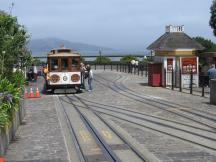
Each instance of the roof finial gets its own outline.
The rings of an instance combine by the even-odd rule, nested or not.
[[[170,33],[177,32],[184,32],[184,25],[177,26],[173,25],[169,25],[167,26],[166,27],[166,32]]]

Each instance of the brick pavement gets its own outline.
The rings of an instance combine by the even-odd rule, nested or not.
[[[17,136],[17,141],[11,144],[7,153],[6,158],[10,161],[20,160],[21,161],[41,160],[46,161],[67,161],[67,152],[61,131],[54,105],[53,96],[44,96],[40,99],[26,100],[26,107],[27,112],[26,121],[26,125],[22,125],[18,131]],[[124,129],[128,134],[145,147],[159,159],[165,162],[216,162],[216,158],[211,152],[184,141],[144,128],[138,127],[133,125],[113,118],[108,118]],[[128,87],[141,94],[147,95],[165,100],[172,101],[179,104],[185,105],[185,107],[192,107],[198,110],[205,110],[212,114],[216,114],[216,106],[208,105],[209,99],[169,90],[162,88],[156,88],[145,86],[147,79],[143,77],[134,76],[130,74],[111,72],[106,72],[102,71],[96,71],[97,74],[107,78],[107,79],[114,80],[118,78],[119,74],[123,75],[125,77],[121,81]],[[167,113],[160,110],[159,112],[156,108],[151,108],[135,101],[131,98],[120,95],[105,87],[93,81],[93,86],[94,90],[91,92],[85,92],[77,95],[83,98],[89,100],[108,105],[112,105],[131,108],[144,112],[178,120],[183,121],[183,119],[178,119],[177,116],[171,116]]]
[[[29,99],[25,100],[26,118],[25,116],[24,124],[20,126],[17,132],[16,136],[16,140],[11,143],[8,149],[5,157],[7,162],[25,162],[68,162],[68,155],[59,121],[56,110],[54,104],[54,100],[52,96],[47,96],[43,95],[41,98],[35,99]],[[38,79],[40,83],[43,79]],[[38,83],[34,83],[35,86]],[[40,90],[42,87],[40,84]]]

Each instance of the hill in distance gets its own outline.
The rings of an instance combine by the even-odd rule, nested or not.
[[[82,43],[75,42],[71,42],[66,40],[55,38],[46,38],[42,39],[36,39],[30,40],[27,46],[32,51],[32,55],[35,56],[45,56],[50,50],[54,48],[58,48],[62,45],[63,45],[67,48],[71,48],[72,49],[80,52],[85,51],[91,51],[98,52],[99,50],[106,51],[113,51],[113,49],[105,47],[101,47],[99,46]]]

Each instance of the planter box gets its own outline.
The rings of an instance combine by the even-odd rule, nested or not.
[[[20,106],[18,110],[19,111],[14,112],[13,115],[13,119],[9,125],[2,129],[0,129],[0,156],[5,154],[10,142],[12,140],[15,138],[15,134],[25,115],[24,102],[24,101],[22,98],[20,102]]]

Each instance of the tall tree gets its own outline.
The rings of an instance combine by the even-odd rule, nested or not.
[[[210,11],[211,15],[209,23],[211,27],[213,30],[214,35],[216,36],[216,0],[213,0],[211,7],[210,6]]]
[[[10,15],[2,11],[0,13],[0,64],[1,62],[0,70],[0,74],[3,75],[8,75],[12,72],[12,68],[14,64],[18,64],[18,62],[23,61],[31,56],[25,46],[27,42],[28,38],[27,32],[26,31],[22,25],[18,24],[17,18]]]
[[[209,39],[206,39],[202,37],[199,36],[194,38],[193,39],[200,43],[204,48],[205,46],[205,50],[202,52],[207,52],[216,51],[216,44]]]

